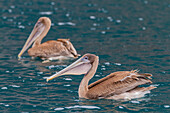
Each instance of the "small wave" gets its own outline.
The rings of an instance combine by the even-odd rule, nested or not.
[[[4,105],[6,107],[10,106],[9,105],[4,103],[0,103],[0,105]]]
[[[14,87],[19,88],[21,86],[13,85],[8,85]]]
[[[90,19],[96,19],[96,17],[94,16],[90,16]]]
[[[77,105],[73,106],[65,107],[67,109],[79,108],[92,109],[100,109],[100,107],[94,106],[82,106]]]
[[[65,109],[63,108],[55,108],[54,110],[56,111],[63,110]]]
[[[64,80],[71,81],[73,79],[69,78],[63,78]]]
[[[46,12],[39,12],[39,14],[44,15],[50,15],[54,13],[49,11],[48,11]]]
[[[9,89],[7,87],[3,87],[0,89]]]
[[[46,86],[46,84],[37,84],[37,86]]]
[[[68,25],[75,26],[77,24],[70,22],[58,22],[58,25],[62,26],[63,25]]]
[[[170,106],[168,105],[164,105],[164,108],[169,108]]]
[[[110,65],[110,62],[105,62],[104,64],[108,66]]]
[[[132,102],[131,100],[131,103],[138,104],[141,102],[133,100]]]
[[[121,65],[121,63],[114,63],[114,65],[122,66]]]
[[[23,29],[26,27],[22,25],[19,25],[18,28]]]

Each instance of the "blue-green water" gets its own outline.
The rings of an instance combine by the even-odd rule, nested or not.
[[[33,0],[0,0],[0,7],[0,69],[0,112],[24,113],[41,112],[95,112],[162,112],[170,112],[170,91],[169,87],[170,79],[170,26],[170,0],[95,0]],[[91,53],[98,55],[100,58],[100,63],[96,74],[91,82],[95,81],[107,75],[112,72],[126,70],[139,69],[141,73],[153,73],[153,85],[159,87],[151,91],[151,93],[142,98],[126,101],[104,100],[94,100],[78,99],[78,87],[83,76],[73,76],[69,75],[60,77],[47,83],[43,78],[44,77],[49,76],[62,69],[74,61],[54,61],[50,63],[42,64],[40,59],[32,60],[26,52],[23,56],[21,61],[17,59],[17,55],[21,49],[38,18],[42,16],[46,16],[51,18],[53,24],[48,34],[43,41],[52,40],[59,38],[70,38],[75,47],[80,54]]]

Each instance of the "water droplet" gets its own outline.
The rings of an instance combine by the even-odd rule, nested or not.
[[[112,17],[107,17],[108,20],[112,22],[113,21]]]
[[[36,105],[33,105],[33,107],[36,107]]]
[[[100,107],[94,106],[84,106],[86,105],[82,106],[76,105],[75,106],[65,107],[66,109],[79,108],[94,109],[100,109]]]
[[[90,16],[90,19],[96,19],[96,17],[94,16]]]
[[[11,5],[10,8],[12,8],[12,9],[16,7],[13,5]]]
[[[106,31],[103,31],[100,33],[105,34],[106,34]]]
[[[64,78],[64,80],[68,80],[69,81],[73,79],[69,78]]]
[[[100,77],[100,75],[95,75],[96,77]]]
[[[9,85],[13,87],[19,88],[21,86],[15,85]]]
[[[47,67],[49,68],[50,69],[51,69],[55,67],[56,66],[52,65]]]
[[[68,90],[66,91],[70,92],[72,92],[74,91]]]
[[[143,21],[143,18],[138,18],[139,21]]]
[[[101,67],[105,67],[103,64]]]
[[[18,25],[21,25],[21,22],[18,22]]]
[[[152,86],[156,87],[160,85],[161,84],[153,84],[149,86]]]
[[[108,66],[111,64],[108,62],[103,63]]]
[[[46,86],[46,84],[37,84],[37,86]]]
[[[81,101],[77,99],[73,101],[79,102]]]
[[[58,22],[58,25],[68,25],[75,26],[77,24],[70,22]]]
[[[101,70],[106,70],[106,68],[101,68]]]
[[[144,1],[145,4],[148,4],[148,1]]]
[[[7,10],[9,11],[7,12],[12,13],[12,10],[10,9]]]
[[[67,85],[63,85],[67,87],[71,86],[72,85],[68,84]]]
[[[54,26],[56,24],[52,23],[51,22],[51,26]]]
[[[8,17],[4,16],[1,18],[5,19]]]
[[[37,72],[37,74],[43,74],[43,72]]]
[[[75,26],[77,24],[70,22],[65,23],[72,26]]]
[[[121,66],[121,64],[119,63],[113,63],[116,65]]]
[[[46,12],[39,12],[40,15],[50,15],[54,12],[48,11]]]
[[[65,108],[56,108],[53,110],[57,111],[62,110]]]
[[[142,27],[142,30],[146,30],[146,27]]]
[[[6,104],[7,105],[3,105],[7,107],[10,105]]]
[[[23,29],[26,27],[22,25],[19,25],[18,28]]]
[[[123,109],[123,106],[119,106],[120,109]]]
[[[132,103],[139,104],[141,102],[137,101],[131,101]]]
[[[58,25],[64,25],[66,24],[62,22],[58,22]]]
[[[169,108],[170,106],[168,105],[164,105],[164,108]]]
[[[116,20],[117,23],[121,23],[121,20]]]
[[[68,13],[65,15],[68,17],[71,15]]]
[[[51,5],[55,5],[55,2],[51,2]]]
[[[3,87],[0,89],[9,89],[7,87]]]

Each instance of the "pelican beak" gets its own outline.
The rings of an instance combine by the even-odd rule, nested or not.
[[[18,55],[18,58],[22,57],[21,56],[31,45],[41,34],[44,30],[45,28],[45,26],[42,22],[38,21],[35,25],[33,30],[32,31],[25,44],[22,49]]]
[[[60,76],[65,75],[78,75],[85,74],[90,70],[91,66],[90,61],[88,62],[83,62],[83,57],[80,58],[76,61],[67,67],[53,75],[49,77],[48,76],[46,80],[48,83],[48,81]]]

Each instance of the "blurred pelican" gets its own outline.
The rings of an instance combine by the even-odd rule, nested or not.
[[[157,88],[153,86],[145,87],[139,87],[137,86],[142,85],[148,83],[153,83],[149,80],[152,75],[150,74],[144,73],[146,74],[139,74],[137,70],[127,71],[120,71],[112,73],[109,75],[89,85],[88,86],[89,81],[94,75],[96,72],[98,65],[99,60],[98,56],[97,56],[93,54],[86,54],[69,66],[55,74],[49,77],[47,77],[47,81],[54,79],[56,77],[63,75],[78,75],[85,74],[85,75],[80,84],[79,89],[79,96],[80,98],[93,99],[103,99],[101,98],[108,99],[130,99],[142,97],[147,93],[150,93],[150,90],[155,88]]]
[[[49,30],[51,26],[51,20],[49,18],[45,17],[41,17],[37,22],[34,27],[31,33],[22,49],[18,55],[18,58],[22,57],[21,56],[31,45],[33,42],[32,49],[31,47],[28,51],[28,54],[34,58],[35,57],[39,57],[44,60],[46,59],[48,60],[52,60],[66,58],[77,58],[79,55],[72,44],[69,40],[70,39],[64,39],[52,40],[45,42],[41,44],[42,39],[45,37]]]

